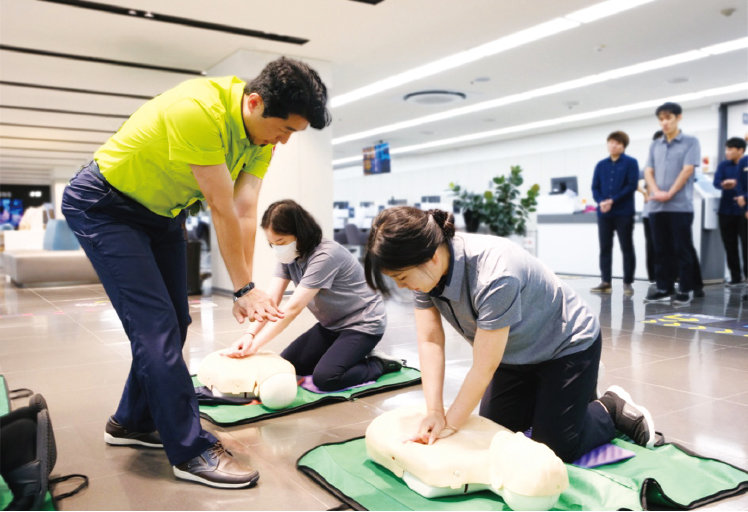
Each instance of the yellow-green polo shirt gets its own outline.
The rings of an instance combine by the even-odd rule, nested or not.
[[[189,165],[215,165],[226,163],[234,181],[242,170],[260,178],[264,177],[272,156],[273,145],[260,146],[251,144],[247,136],[241,113],[241,101],[245,83],[235,76],[215,78],[199,78],[186,81],[152,99],[139,108],[105,144],[96,151],[94,157],[103,175],[112,186],[157,214],[175,218],[181,210],[204,197]]]

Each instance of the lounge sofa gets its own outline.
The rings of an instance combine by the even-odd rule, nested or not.
[[[10,278],[12,283],[20,287],[60,284],[83,283],[96,283],[100,281],[89,260],[79,245],[77,240],[64,219],[50,219],[44,232],[42,249],[12,249],[4,251],[2,255],[4,262],[4,271]]]

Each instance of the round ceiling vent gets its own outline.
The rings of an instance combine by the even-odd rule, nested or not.
[[[403,97],[404,101],[425,105],[440,105],[464,100],[467,96],[463,93],[454,91],[440,90],[429,90],[425,91],[418,91],[407,94]]]

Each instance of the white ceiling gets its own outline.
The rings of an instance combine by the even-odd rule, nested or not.
[[[128,0],[97,3],[308,39],[307,44],[299,45],[162,22],[39,0],[0,0],[0,183],[48,183],[51,168],[78,167],[146,99],[194,75],[174,71],[117,65],[100,60],[121,61],[163,68],[203,71],[242,49],[328,61],[332,64],[331,97],[592,5],[600,0],[384,0],[376,6],[351,0]],[[656,0],[650,3],[445,72],[333,109],[332,137],[339,137],[389,124],[721,43],[748,35],[748,7],[744,0]],[[639,102],[748,81],[748,50],[744,49],[498,108],[335,145],[334,159],[360,155],[361,148],[384,138],[392,148]],[[467,99],[457,104],[427,106],[403,102],[404,94],[429,88],[462,91]],[[688,106],[748,98],[745,90],[692,102]],[[87,61],[55,56],[48,53],[94,58]],[[736,10],[730,17],[720,12],[729,7]]]

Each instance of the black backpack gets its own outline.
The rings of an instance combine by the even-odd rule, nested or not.
[[[53,502],[73,495],[88,486],[88,479],[85,475],[75,474],[50,479],[57,457],[55,440],[46,400],[39,394],[34,394],[29,390],[17,390],[7,393],[4,379],[0,375],[0,400],[5,399],[4,409],[9,410],[9,399],[31,396],[28,406],[19,408],[0,416],[0,473],[13,495],[12,500],[3,510],[40,510],[44,507],[48,491],[54,484],[73,478],[78,478],[83,481],[71,492],[51,497]]]

